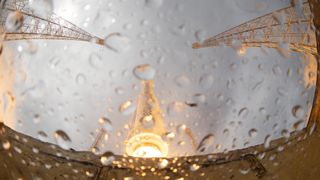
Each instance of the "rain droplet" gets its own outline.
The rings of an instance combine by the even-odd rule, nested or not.
[[[289,43],[285,43],[281,42],[283,43],[279,43],[277,47],[276,48],[276,49],[281,56],[285,58],[289,58],[290,56],[290,47]]]
[[[53,4],[52,0],[29,0],[29,5],[31,9],[34,13],[43,17],[47,17],[51,15],[53,10]]]
[[[8,15],[5,23],[6,31],[12,32],[14,31],[18,31],[22,26],[24,19],[23,14],[19,11],[13,11],[15,12],[10,12]]]
[[[56,56],[53,57],[49,60],[50,68],[54,69],[55,68],[59,65],[60,61],[60,58]]]
[[[178,145],[181,146],[185,145],[185,141],[180,141],[179,140]]]
[[[278,65],[274,65],[272,70],[274,75],[281,75],[282,74],[282,70],[281,69]]]
[[[192,164],[190,167],[191,172],[192,171],[196,171],[200,169],[200,166],[196,164]]]
[[[185,106],[186,105],[180,102],[172,102],[174,103],[170,103],[167,108],[167,111],[168,115],[173,116],[174,116],[180,113],[184,110]]]
[[[133,25],[131,23],[127,23],[123,25],[123,29],[128,30],[132,29]]]
[[[182,134],[185,133],[185,132],[187,128],[188,127],[184,124],[180,124],[182,125],[178,125],[177,128],[177,132],[178,134]]]
[[[270,147],[271,137],[270,135],[267,135],[265,138],[264,142],[264,146],[265,148],[269,148]]]
[[[249,112],[248,108],[243,108],[239,110],[238,116],[241,118],[246,118],[247,117]]]
[[[266,153],[264,152],[258,154],[258,159],[261,160],[265,157]]]
[[[214,79],[212,75],[210,74],[205,74],[201,76],[199,82],[200,86],[205,89],[208,89],[212,87]]]
[[[304,127],[304,121],[302,120],[300,120],[296,122],[293,124],[294,129],[297,131],[301,131]]]
[[[211,145],[212,147],[214,140],[214,136],[213,134],[209,134],[203,138],[199,144],[198,148],[197,146],[197,151],[200,152],[204,152],[209,149]]]
[[[86,83],[86,76],[83,74],[81,73],[77,75],[76,78],[76,83],[80,85],[82,85]]]
[[[256,129],[253,129],[249,130],[249,137],[251,137],[252,138],[257,136],[257,130]]]
[[[126,51],[130,48],[130,39],[127,37],[119,33],[113,33],[111,34],[105,38],[105,46],[110,49],[116,52],[121,53],[125,52]]]
[[[54,137],[57,143],[61,148],[65,149],[69,149],[69,144],[70,146],[71,141],[70,137],[63,131],[61,130],[57,130],[56,132],[55,130]]]
[[[206,102],[206,96],[203,94],[197,94],[193,95],[193,101],[198,104],[202,104]]]
[[[262,108],[259,108],[259,112],[263,115],[267,114],[266,113],[266,111],[264,107],[260,107]]]
[[[166,159],[163,159],[158,163],[158,167],[161,169],[166,168],[169,163],[170,162]]]
[[[305,113],[303,109],[300,105],[297,105],[292,108],[292,113],[295,118],[303,118],[303,117]]]
[[[196,40],[201,42],[207,37],[207,33],[203,30],[199,30],[195,32],[195,36]]]
[[[185,24],[181,24],[177,26],[172,29],[172,33],[177,36],[183,36],[185,34],[186,30],[186,25]]]
[[[164,141],[170,141],[174,139],[176,135],[175,134],[174,132],[166,132],[162,137]]]
[[[89,171],[86,171],[86,175],[89,177],[93,177],[94,175],[94,173]]]
[[[239,172],[244,175],[248,174],[250,172],[250,168],[241,168],[240,170],[239,168]]]
[[[5,141],[2,143],[2,147],[6,150],[8,150],[11,146],[10,142],[6,140],[7,141]]]
[[[175,79],[176,84],[180,87],[185,87],[189,85],[190,84],[190,80],[187,76],[181,75],[183,76],[179,76],[176,78]]]
[[[38,149],[34,147],[32,149],[33,153],[37,153],[35,154],[39,153],[39,149]]]
[[[102,125],[104,130],[108,132],[111,132],[113,130],[112,123],[109,119],[105,117],[100,117],[102,118],[99,118],[98,122]]]
[[[39,114],[35,114],[33,119],[33,123],[36,124],[40,123],[41,119]]]
[[[156,73],[156,70],[153,68],[148,64],[142,64],[144,65],[139,65],[134,68],[133,72],[136,78],[140,79],[141,80],[153,80]]]
[[[162,6],[163,2],[163,0],[145,0],[145,6],[150,8],[153,7],[158,8]]]
[[[230,135],[229,134],[229,130],[228,129],[224,129],[223,131],[223,135],[226,136]]]
[[[92,147],[91,150],[91,152],[95,154],[95,155],[99,155],[100,151],[101,150],[97,147]]]
[[[22,152],[23,151],[19,148],[15,146],[13,148],[17,153],[21,154]]]
[[[120,113],[122,113],[124,115],[129,115],[133,113],[136,109],[136,107],[131,100],[129,100],[125,102],[120,105],[119,109]]]
[[[287,129],[283,129],[281,132],[281,135],[286,138],[290,138],[290,134],[288,130]]]
[[[117,88],[115,88],[115,92],[119,95],[122,95],[124,92],[123,88],[119,87]]]
[[[102,59],[100,55],[96,53],[92,53],[89,57],[89,62],[91,66],[98,69],[99,68],[101,68],[102,64]]]
[[[40,132],[39,130],[38,135],[39,140],[43,141],[47,141],[48,136],[47,135],[45,132],[41,131]]]
[[[316,128],[317,123],[315,122],[317,121],[313,122],[309,130],[309,135],[312,135]]]
[[[146,115],[148,116],[144,116],[141,120],[141,124],[142,124],[144,128],[149,129],[153,127],[154,127],[154,125],[155,123],[152,115]]]
[[[273,18],[280,24],[282,25],[283,24],[286,22],[286,18],[285,14],[284,14],[280,12],[275,11],[275,12],[272,13]]]
[[[111,165],[115,159],[114,155],[111,151],[105,153],[101,156],[100,161],[102,164],[102,165],[107,166]]]

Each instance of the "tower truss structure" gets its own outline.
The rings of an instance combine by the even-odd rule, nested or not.
[[[304,2],[299,5],[294,5],[284,8],[275,11],[256,18],[248,21],[205,40],[201,43],[194,43],[192,48],[196,49],[208,47],[213,47],[223,45],[233,47],[237,44],[241,44],[241,47],[255,47],[282,48],[281,44],[288,44],[289,50],[300,52],[305,52],[313,54],[317,54],[315,30],[313,22],[313,16],[308,2]]]
[[[53,13],[46,17],[41,17],[38,15],[30,8],[28,0],[0,0],[0,32],[5,33],[4,41],[17,40],[39,39],[62,40],[69,40],[86,41],[96,43],[100,45],[104,45],[104,40],[89,33],[80,28],[68,21],[64,19]],[[23,21],[21,27],[16,30],[10,31],[6,30],[6,22],[9,14],[15,12],[15,11],[20,12],[23,16]]]

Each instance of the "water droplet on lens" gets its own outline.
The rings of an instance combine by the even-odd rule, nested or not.
[[[169,163],[170,162],[166,159],[163,159],[158,163],[158,167],[161,169],[166,168]]]
[[[184,124],[180,124],[182,125],[178,125],[177,128],[177,133],[181,135],[184,133],[185,133],[185,132],[187,128],[188,127]]]
[[[214,140],[214,136],[213,134],[209,134],[203,138],[199,144],[198,148],[197,146],[197,151],[200,152],[204,152],[209,149],[211,145],[212,147]]]
[[[127,37],[119,33],[113,33],[111,34],[105,38],[105,46],[110,49],[116,52],[121,53],[125,52],[126,51],[130,48],[130,39]]]
[[[195,37],[197,41],[201,42],[206,38],[207,34],[204,30],[199,30],[195,32]]]
[[[34,147],[32,149],[33,153],[37,153],[35,154],[39,153],[39,149],[38,149]]]
[[[229,136],[229,129],[224,129],[223,132],[224,137],[225,136]]]
[[[304,121],[302,120],[300,120],[296,122],[293,124],[294,129],[297,131],[301,131],[304,127]]]
[[[180,87],[185,87],[189,85],[190,83],[190,81],[188,77],[183,75],[184,76],[178,76],[175,80],[176,84]]]
[[[266,115],[266,111],[265,108],[261,107],[260,109],[259,107],[259,111],[262,115]]]
[[[196,171],[200,169],[200,166],[196,164],[192,164],[190,167],[191,172],[192,171]]]
[[[300,105],[297,105],[292,108],[292,113],[295,118],[303,118],[305,113],[303,109]]]
[[[55,130],[54,137],[57,143],[61,148],[65,149],[69,149],[69,144],[70,146],[71,141],[70,137],[63,131],[61,130],[57,130],[56,132]]]
[[[102,59],[100,55],[96,53],[92,53],[89,57],[89,62],[92,67],[97,69],[100,68],[101,68],[102,64]]]
[[[39,130],[38,135],[39,140],[43,141],[47,141],[48,136],[47,135],[45,132],[41,131],[40,132]]]
[[[77,75],[76,78],[76,83],[80,85],[82,85],[86,83],[86,76],[83,74],[81,73]]]
[[[275,67],[274,65],[272,70],[274,74],[275,75],[281,75],[282,73],[282,72],[281,68],[277,65],[275,65]]]
[[[136,78],[140,79],[141,80],[153,80],[156,73],[156,72],[157,71],[148,64],[143,64],[145,65],[140,65],[135,67],[133,71],[134,74]]]
[[[146,115],[148,116],[144,116],[141,120],[141,122],[144,128],[149,129],[153,127],[154,127],[154,123],[155,123],[152,115]]]
[[[22,27],[24,19],[23,14],[19,11],[13,11],[15,12],[10,12],[8,15],[5,23],[6,31],[12,32],[17,31]]]
[[[238,116],[241,118],[246,118],[249,112],[248,108],[243,108],[239,110]]]
[[[281,132],[281,135],[286,138],[289,138],[290,136],[290,134],[288,130],[287,129],[283,129]]]
[[[120,105],[119,110],[123,115],[129,115],[133,113],[136,109],[136,107],[131,100],[129,100],[125,102]]]
[[[89,177],[93,177],[94,175],[94,173],[89,171],[86,171],[86,175]]]
[[[264,146],[265,148],[269,148],[270,147],[271,137],[270,135],[267,135],[265,138],[264,142]]]
[[[206,96],[203,94],[195,94],[193,97],[193,101],[198,104],[202,104],[206,102]]]
[[[11,146],[10,142],[6,140],[7,141],[5,141],[2,143],[2,147],[6,150],[8,150]]]
[[[47,17],[51,15],[53,10],[53,4],[52,0],[29,0],[29,4],[31,11],[32,9],[34,13],[43,17]]]
[[[145,6],[150,8],[153,7],[158,8],[162,6],[163,2],[163,0],[145,0]]]
[[[252,138],[257,136],[257,132],[258,133],[256,129],[251,129],[249,132],[249,136]]]
[[[13,148],[17,153],[21,154],[22,152],[23,151],[19,148],[15,146]]]
[[[240,171],[239,172],[244,175],[249,173],[250,172],[250,168],[244,168],[246,169],[242,168],[238,170]]]
[[[184,110],[185,106],[186,105],[180,102],[172,102],[174,103],[170,103],[167,108],[168,115],[173,116],[174,116],[180,113]]]
[[[112,123],[109,119],[105,117],[101,117],[98,121],[103,127],[104,130],[108,132],[111,132],[113,130]]]
[[[105,153],[101,156],[100,161],[102,165],[107,166],[111,165],[115,159],[114,154],[111,152],[107,152]]]
[[[200,86],[205,89],[208,89],[212,87],[214,79],[212,75],[210,74],[205,74],[201,76],[199,82]]]

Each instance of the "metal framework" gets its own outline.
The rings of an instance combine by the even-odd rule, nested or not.
[[[103,46],[104,40],[100,38],[90,34],[77,26],[62,18],[53,13],[48,17],[40,17],[34,13],[32,9],[29,8],[28,0],[0,0],[0,32],[5,33],[4,41],[16,40],[39,39],[64,40],[72,40],[93,42]],[[22,27],[15,31],[5,31],[5,25],[8,15],[14,11],[18,11],[22,13],[23,17],[23,22]]]
[[[317,54],[315,32],[313,22],[313,16],[308,2],[304,2],[300,7],[296,7],[293,5],[250,20],[230,29],[223,32],[211,38],[206,39],[203,43],[194,43],[193,46],[194,49],[224,45],[233,47],[235,43],[240,42],[242,47],[257,47],[280,48],[282,43],[288,43],[290,51],[305,52],[313,54]]]

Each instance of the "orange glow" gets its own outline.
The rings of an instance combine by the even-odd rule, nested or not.
[[[240,56],[244,56],[246,53],[246,48],[244,47],[242,47],[238,49],[237,54]]]

